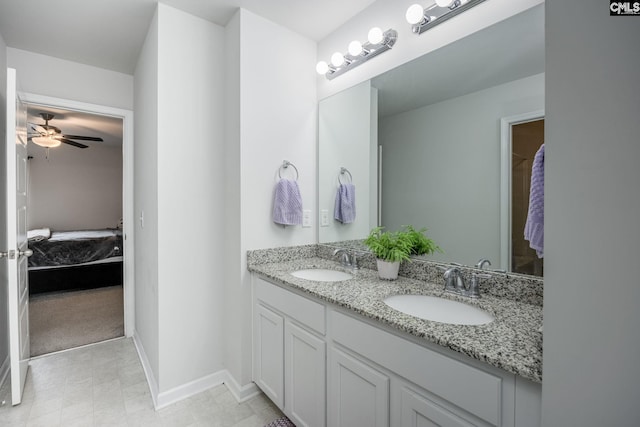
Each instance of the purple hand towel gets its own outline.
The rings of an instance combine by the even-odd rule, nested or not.
[[[356,214],[355,197],[355,186],[351,183],[344,184],[340,184],[337,190],[334,209],[334,218],[344,224],[346,224],[354,222]]]
[[[297,181],[285,179],[281,179],[276,183],[275,190],[273,213],[273,222],[284,225],[298,225],[302,224],[302,200]]]
[[[530,242],[530,248],[535,249],[539,258],[543,258],[544,246],[544,150],[544,145],[543,143],[535,155],[532,167],[528,214],[524,230],[524,238]]]

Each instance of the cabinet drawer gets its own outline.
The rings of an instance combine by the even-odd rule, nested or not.
[[[319,333],[324,335],[326,330],[325,319],[325,306],[268,282],[260,278],[256,277],[255,290],[255,295],[257,299],[278,310],[300,323],[301,323]]]
[[[338,312],[331,312],[330,326],[334,340],[425,389],[458,406],[493,425],[501,425],[501,407],[503,382],[501,378],[384,331]]]
[[[402,387],[400,391],[400,418],[399,427],[406,427],[439,426],[443,427],[474,427],[474,425],[461,418],[425,397],[406,387]]]

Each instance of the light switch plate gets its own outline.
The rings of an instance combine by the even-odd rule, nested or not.
[[[303,210],[303,217],[302,226],[305,227],[311,227],[311,210]]]
[[[329,214],[327,209],[323,209],[321,210],[320,219],[320,223],[321,227],[328,227],[329,225]]]

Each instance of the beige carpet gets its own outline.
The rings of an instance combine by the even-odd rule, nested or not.
[[[110,287],[88,290],[30,296],[29,316],[31,357],[62,350],[119,337],[124,335],[123,292],[122,286]]]

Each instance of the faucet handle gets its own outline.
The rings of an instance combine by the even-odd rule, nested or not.
[[[471,282],[469,285],[468,293],[469,291],[469,297],[474,298],[480,298],[479,285],[480,279],[488,279],[492,277],[490,274],[482,273],[477,273],[473,272],[471,276]]]
[[[444,291],[450,291],[459,292],[461,287],[464,287],[461,276],[460,271],[458,267],[450,267],[445,269],[443,276],[445,280]]]
[[[350,263],[353,270],[358,270],[359,268],[357,254],[354,250],[351,254],[351,259]]]

